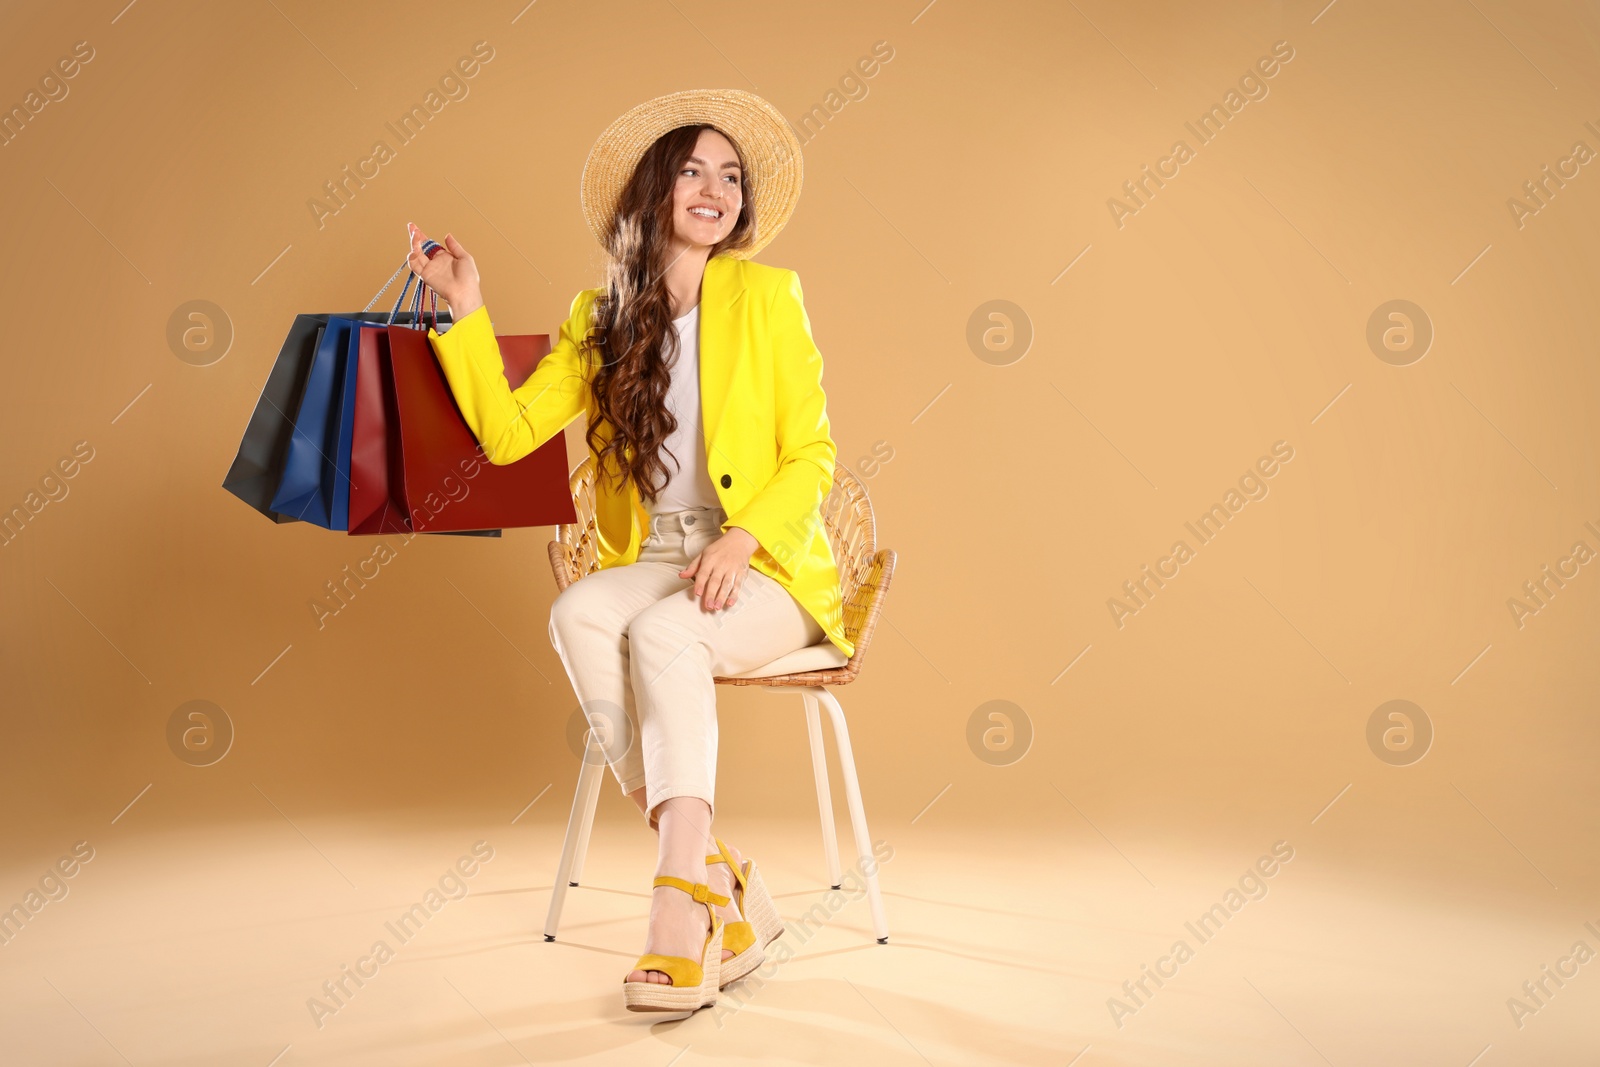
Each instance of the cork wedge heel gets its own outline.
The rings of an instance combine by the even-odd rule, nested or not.
[[[660,971],[671,977],[671,984],[623,981],[624,1006],[629,1010],[640,1012],[691,1012],[716,1003],[719,988],[725,923],[715,914],[714,907],[729,904],[729,897],[712,892],[709,886],[662,874],[654,879],[652,887],[669,886],[690,894],[696,902],[704,903],[712,921],[699,962],[690,958],[648,953],[640,956],[632,970]]]

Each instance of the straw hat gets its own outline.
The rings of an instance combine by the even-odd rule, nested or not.
[[[597,241],[604,246],[606,233],[622,190],[646,150],[660,136],[680,126],[709,123],[732,139],[745,165],[755,216],[755,237],[750,248],[725,253],[736,258],[750,258],[773,239],[789,219],[799,198],[802,182],[801,145],[785,116],[763,98],[740,89],[687,90],[660,96],[637,105],[615,120],[596,140],[584,166],[580,190],[584,215]]]

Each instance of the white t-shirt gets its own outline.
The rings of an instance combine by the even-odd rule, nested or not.
[[[699,507],[717,508],[721,505],[708,473],[702,422],[699,365],[699,303],[675,322],[680,352],[672,371],[666,402],[678,421],[678,429],[667,437],[661,457],[671,478],[653,503],[647,500],[643,504],[649,514]]]

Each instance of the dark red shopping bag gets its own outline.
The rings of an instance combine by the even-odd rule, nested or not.
[[[410,533],[409,509],[406,505],[397,409],[386,327],[379,324],[360,327],[358,346],[359,358],[350,469],[349,534]]]
[[[386,419],[387,497],[409,520],[408,529],[418,533],[552,525],[577,522],[570,490],[564,434],[557,434],[532,453],[509,465],[491,465],[457,406],[419,317],[419,327],[391,326],[385,330],[399,435]],[[552,348],[549,335],[496,335],[509,389],[520,386]],[[353,457],[352,482],[365,482]],[[357,415],[357,447],[361,444],[362,422]],[[380,368],[386,363],[380,354],[373,362]],[[398,471],[395,457],[398,439]]]

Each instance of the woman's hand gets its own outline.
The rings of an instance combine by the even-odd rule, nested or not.
[[[422,247],[427,238],[415,224],[408,223],[411,245],[408,261],[411,270],[449,304],[453,321],[460,320],[483,305],[479,275],[474,259],[453,235],[447,233],[442,243],[443,247],[435,252],[431,259],[423,253]]]
[[[740,527],[731,527],[691,561],[689,565],[677,574],[681,578],[695,577],[693,594],[701,599],[702,610],[714,611],[734,603],[749,566],[749,559],[760,543],[754,536]]]

